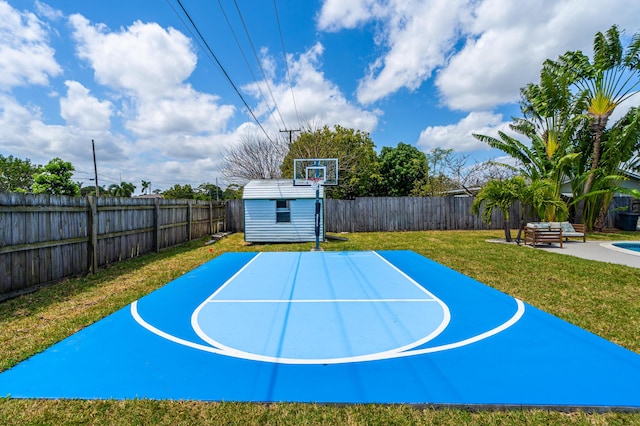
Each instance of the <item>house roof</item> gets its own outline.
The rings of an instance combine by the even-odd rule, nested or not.
[[[293,186],[293,179],[272,179],[270,180],[250,180],[245,186],[243,192],[243,199],[315,199],[316,195],[316,191],[311,186]],[[321,185],[319,193],[320,198],[324,198],[324,189]]]

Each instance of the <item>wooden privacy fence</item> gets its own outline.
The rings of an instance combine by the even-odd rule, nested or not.
[[[0,300],[19,294],[66,277],[92,272],[112,263],[169,247],[221,231],[243,232],[243,200],[229,200],[225,202],[131,198],[92,197],[86,198],[10,193],[0,193]],[[483,223],[478,216],[469,213],[473,198],[463,197],[366,197],[353,200],[326,199],[326,224],[328,232],[363,232],[502,229],[502,215],[498,212],[494,213],[491,226]],[[615,226],[616,208],[631,206],[632,200],[624,197],[615,197],[604,226],[610,228]],[[517,203],[510,210],[510,227],[517,229],[521,208]]]
[[[364,197],[351,200],[325,199],[325,219],[328,232],[376,232],[399,231],[496,229],[502,228],[501,213],[494,213],[491,225],[483,224],[479,216],[470,214],[470,206],[474,199],[466,197]],[[243,207],[242,200],[228,200],[227,211],[228,229],[234,232],[243,232]],[[511,210],[511,215],[513,227],[517,227],[517,223],[520,216],[520,205],[514,205]]]
[[[491,225],[485,224],[478,215],[471,214],[470,209],[474,199],[470,197],[365,197],[348,200],[326,199],[325,217],[327,232],[376,232],[399,231],[444,230],[473,230],[502,229],[503,225],[502,213],[496,211],[492,216]],[[228,231],[243,232],[243,207],[242,200],[229,200],[227,206]],[[607,229],[615,226],[616,208],[630,208],[633,199],[626,197],[614,197],[610,207],[610,211],[604,225]],[[510,209],[510,229],[518,229],[522,206],[516,202]]]
[[[470,209],[474,198],[466,197],[364,197],[351,200],[327,200],[326,216],[327,230],[331,232],[369,232],[394,231],[449,230],[465,230],[498,229],[502,227],[502,217],[497,211],[493,216],[491,225],[484,224],[478,215],[471,214]],[[516,228],[520,215],[520,205],[514,205],[511,210],[511,218]]]
[[[0,300],[67,277],[95,271],[101,267],[123,260],[176,245],[224,230],[226,210],[225,204],[221,202],[133,198],[91,197],[86,198],[10,193],[0,193]]]

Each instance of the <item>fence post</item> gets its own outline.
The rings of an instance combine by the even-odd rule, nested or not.
[[[209,233],[210,235],[214,234],[213,227],[213,204],[212,200],[209,200]]]
[[[97,273],[98,267],[98,237],[97,239],[98,231],[98,223],[97,200],[94,196],[88,196],[87,198],[89,205],[88,213],[89,251],[88,255],[89,263],[88,267],[90,272],[93,274]]]
[[[187,200],[187,241],[191,241],[192,239],[192,200]]]
[[[159,207],[160,202],[159,198],[154,198],[154,211],[153,215],[154,219],[154,243],[155,251],[157,254],[160,250],[160,205]]]

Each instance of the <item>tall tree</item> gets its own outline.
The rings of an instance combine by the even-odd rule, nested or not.
[[[151,187],[151,183],[150,181],[142,180],[141,182],[141,186],[142,186],[141,190],[143,194],[148,194],[146,193],[150,192]]]
[[[633,192],[629,193],[626,189],[621,186],[622,181],[627,179],[624,173],[628,171],[634,172],[640,164],[640,108],[631,108],[628,113],[611,128],[604,131],[602,137],[602,153],[599,168],[593,173],[595,177],[592,189],[585,197],[585,205],[583,217],[585,223],[597,230],[602,230],[612,199],[616,193],[628,193],[635,196]]]
[[[489,181],[480,191],[472,203],[471,210],[472,214],[481,214],[482,220],[490,225],[494,211],[501,211],[503,219],[503,226],[506,241],[512,241],[510,229],[510,207],[519,200],[523,207],[520,219],[521,227],[525,209],[530,209],[540,218],[546,220],[565,220],[568,215],[567,205],[554,192],[554,183],[547,179],[540,179],[528,182],[523,176],[516,176],[510,179]]]
[[[379,195],[394,196],[406,196],[418,193],[427,176],[427,159],[424,153],[413,146],[402,142],[395,147],[383,147],[379,156],[379,164],[380,184]]]
[[[640,86],[640,34],[634,34],[630,43],[625,50],[622,44],[619,31],[614,24],[605,34],[598,32],[595,36],[593,44],[593,61],[580,51],[570,51],[564,54],[555,62],[548,61],[549,65],[554,67],[567,76],[576,88],[586,96],[587,103],[586,112],[590,119],[590,125],[592,133],[592,140],[590,156],[591,164],[582,192],[584,197],[591,191],[601,159],[603,133],[607,127],[608,120],[618,105],[637,93]],[[581,220],[585,200],[578,205],[578,220]]]
[[[162,195],[168,199],[195,199],[197,195],[196,191],[192,187],[192,186],[188,184],[184,185],[176,184],[167,190],[163,191]]]
[[[214,184],[210,183],[204,183],[199,185],[196,189],[197,194],[198,194],[197,198],[205,200],[224,200],[224,192],[221,188]]]
[[[512,130],[528,139],[528,144],[503,132],[499,132],[499,138],[482,135],[473,135],[478,139],[497,149],[501,150],[517,160],[518,166],[510,166],[531,181],[543,179],[548,180],[552,183],[554,193],[559,196],[562,183],[568,177],[572,162],[576,161],[580,153],[574,152],[572,142],[585,119],[581,114],[584,98],[574,96],[570,91],[568,79],[562,74],[557,73],[553,66],[546,64],[542,68],[538,85],[532,83],[521,89],[520,107],[523,118],[514,118],[510,126]]]
[[[26,192],[30,190],[33,183],[33,177],[38,171],[40,167],[32,164],[29,158],[23,160],[10,155],[7,158],[0,154],[0,192]]]
[[[87,186],[85,187],[80,187],[80,195],[84,197],[84,196],[88,196],[90,195],[95,196],[96,194],[96,187],[94,186]],[[99,185],[98,190],[99,190],[99,194],[103,195],[108,193],[104,187]]]
[[[420,195],[424,194],[432,196],[440,195],[449,191],[456,190],[462,190],[469,195],[473,195],[472,190],[468,188],[470,180],[472,182],[481,180],[485,181],[488,180],[481,175],[482,173],[489,170],[488,165],[481,166],[476,164],[470,168],[467,164],[468,155],[464,155],[456,154],[453,149],[447,149],[436,147],[426,154],[428,169],[428,174],[426,182]]]
[[[492,222],[492,217],[495,211],[499,211],[502,215],[505,238],[506,242],[511,242],[510,211],[511,206],[521,197],[525,184],[524,178],[520,177],[516,177],[505,181],[497,180],[493,180],[484,185],[472,203],[471,210],[471,214],[481,214],[482,221],[490,225]]]
[[[284,160],[281,167],[283,177],[293,178],[293,159],[330,158],[338,158],[338,174],[339,184],[335,187],[328,187],[326,191],[328,197],[335,198],[349,199],[360,196],[370,195],[372,191],[372,183],[376,180],[377,172],[377,156],[375,150],[375,145],[369,133],[337,125],[331,128],[326,125],[320,128],[307,127],[291,145],[289,151]]]
[[[129,182],[122,182],[119,184],[112,184],[108,187],[108,191],[107,191],[110,196],[117,197],[124,197],[128,198],[132,196],[135,190],[136,186]]]
[[[261,135],[253,134],[247,134],[242,137],[238,144],[227,149],[223,155],[223,165],[220,171],[227,181],[243,185],[250,180],[255,179],[275,179],[281,177],[281,166],[288,149],[288,142],[281,136],[274,136],[267,138]]]
[[[79,196],[80,192],[79,186],[71,179],[75,170],[72,164],[59,158],[54,158],[46,165],[42,167],[41,171],[34,176],[34,182],[31,188],[33,192],[37,194],[42,193],[57,195]]]

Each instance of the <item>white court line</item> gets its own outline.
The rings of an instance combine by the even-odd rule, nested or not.
[[[212,344],[208,339],[203,339],[213,346],[193,342],[167,333],[146,322],[139,314],[137,300],[131,304],[131,313],[136,322],[149,331],[172,342],[199,350],[216,354],[258,361],[288,364],[337,364],[342,363],[371,361],[403,357],[414,356],[460,348],[488,338],[505,330],[513,325],[524,315],[526,305],[518,299],[513,298],[517,305],[517,311],[509,320],[495,328],[470,338],[444,345],[422,349],[409,350],[425,343],[439,335],[446,327],[450,320],[450,312],[447,305],[402,271],[374,251],[373,253],[425,293],[432,299],[380,299],[376,301],[397,302],[437,302],[442,306],[445,318],[438,329],[419,341],[393,350],[359,356],[322,359],[305,359],[283,358],[254,354],[228,348],[216,342]],[[260,256],[260,252],[230,278],[204,302],[199,306],[198,311],[208,303],[264,303],[270,301],[260,300],[250,301],[244,300],[212,300],[218,293]],[[282,303],[311,303],[362,302],[371,303],[377,300],[359,299],[335,299],[333,300],[302,300],[298,301],[286,300],[279,301],[275,300],[269,302]],[[197,316],[195,311],[192,316],[192,325],[197,334]]]
[[[174,336],[159,329],[145,321],[139,313],[137,307],[138,301],[136,300],[131,305],[131,314],[137,323],[149,331],[163,338],[178,344],[200,350],[223,355],[227,355],[225,352],[213,347],[196,343]]]
[[[521,300],[514,298],[517,305],[517,311],[508,321],[493,329],[473,337],[456,342],[444,345],[417,350],[412,350],[397,354],[396,357],[413,356],[437,352],[454,349],[469,345],[480,341],[497,334],[507,329],[519,321],[525,312],[525,305]]]
[[[364,356],[348,358],[313,359],[291,359],[260,356],[246,356],[245,352],[242,355],[213,347],[196,343],[174,336],[159,329],[146,322],[139,314],[137,308],[137,300],[131,304],[131,312],[133,317],[137,323],[149,331],[165,339],[178,344],[200,350],[220,355],[267,362],[287,364],[337,364],[342,363],[372,361],[404,357],[416,356],[426,354],[446,351],[470,345],[493,336],[511,327],[521,319],[525,312],[525,306],[523,302],[518,299],[513,298],[517,305],[517,311],[511,318],[504,323],[486,332],[470,338],[444,345],[417,350],[413,350],[397,353],[384,354],[386,356]]]
[[[264,299],[247,300],[241,299],[218,299],[214,300],[208,300],[207,303],[385,303],[408,302],[438,302],[434,299],[297,299],[290,300]]]
[[[289,363],[338,363],[362,361],[385,358],[389,355],[396,354],[422,345],[433,339],[443,332],[450,322],[451,317],[449,308],[445,303],[391,263],[385,259],[375,251],[370,251],[374,256],[397,273],[427,296],[432,300],[439,304],[442,311],[442,319],[439,325],[430,333],[423,337],[408,344],[384,351],[364,355],[360,355],[327,359],[297,359],[271,356],[244,351],[224,344],[206,333],[202,328],[199,322],[200,312],[210,303],[215,302],[215,296],[246,268],[243,268],[211,296],[195,309],[192,315],[191,320],[192,327],[197,335],[204,341],[214,347],[219,348],[233,356],[249,359],[272,362]]]

